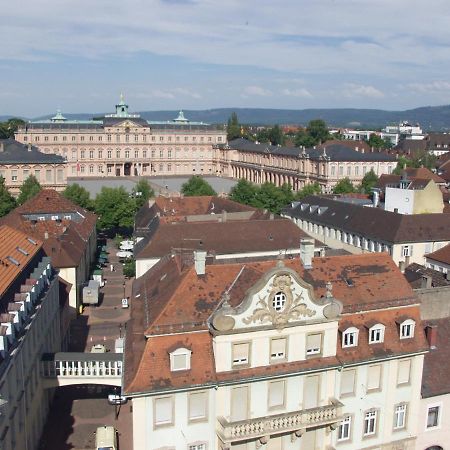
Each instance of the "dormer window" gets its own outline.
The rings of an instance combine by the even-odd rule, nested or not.
[[[414,337],[414,332],[415,322],[411,319],[407,319],[400,324],[400,339],[403,339],[410,338]]]
[[[359,331],[358,329],[354,327],[350,327],[343,332],[342,337],[342,347],[344,348],[357,346],[358,344],[358,337]]]
[[[369,344],[380,343],[384,341],[384,334],[385,326],[382,324],[376,324],[370,328],[369,331]]]
[[[170,353],[170,363],[171,371],[189,370],[191,365],[191,350],[184,348],[179,348],[174,351]]]

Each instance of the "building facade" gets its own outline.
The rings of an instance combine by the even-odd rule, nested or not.
[[[59,280],[47,257],[42,253],[42,242],[33,239],[27,235],[6,226],[0,226],[0,398],[0,446],[2,450],[37,449],[41,433],[44,426],[52,397],[53,390],[45,388],[40,373],[41,358],[44,352],[54,353],[61,350],[62,337],[61,332],[59,286]]]
[[[428,347],[420,321],[419,306],[411,289],[388,255],[378,254],[313,258],[313,245],[305,241],[301,250],[302,262],[297,258],[291,259],[206,264],[201,252],[196,252],[194,265],[182,267],[175,257],[167,257],[134,283],[131,322],[127,326],[125,357],[124,395],[132,398],[134,449],[222,449],[320,450],[330,448],[355,449],[414,449],[419,411],[419,396],[423,359]]]
[[[305,232],[332,248],[344,249],[355,254],[371,252],[386,252],[391,256],[395,263],[403,268],[412,263],[425,264],[425,254],[433,252],[450,243],[450,215],[445,213],[439,214],[416,214],[406,215],[377,208],[356,205],[335,199],[318,196],[309,196],[282,211],[282,216],[289,217]]]
[[[0,175],[5,181],[6,188],[14,195],[18,195],[21,186],[30,175],[34,175],[42,187],[54,189],[61,192],[67,185],[67,179],[66,174],[67,170],[65,158],[59,155],[42,153],[38,148],[30,143],[24,144],[12,139],[0,140]]]
[[[116,106],[116,112],[98,120],[78,121],[68,120],[59,112],[50,120],[30,122],[17,130],[16,139],[25,144],[32,143],[44,153],[62,156],[67,159],[67,177],[151,176],[190,175],[216,175],[213,163],[213,147],[226,142],[226,132],[223,128],[199,122],[191,122],[185,118],[182,112],[173,121],[161,122],[148,122],[137,115],[128,112],[128,106],[123,99]]]

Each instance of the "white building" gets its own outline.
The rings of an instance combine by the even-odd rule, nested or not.
[[[395,146],[399,143],[400,139],[422,140],[426,138],[421,128],[418,124],[414,125],[409,124],[406,120],[396,125],[388,125],[382,130],[380,135],[382,139],[386,139],[390,141]]]
[[[134,283],[131,307],[131,320],[128,324],[125,355],[124,395],[132,398],[134,449],[243,449],[300,450],[384,448],[415,449],[419,410],[419,396],[423,359],[428,347],[420,321],[419,306],[411,289],[387,254],[356,255],[312,259],[313,243],[304,240],[301,249],[302,261],[295,259],[205,264],[205,252],[196,252],[194,265],[183,265],[177,256],[167,256]]]

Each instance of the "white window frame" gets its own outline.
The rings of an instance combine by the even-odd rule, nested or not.
[[[287,337],[281,336],[283,337],[272,338],[270,341],[270,360],[272,361],[276,361],[285,360],[287,357],[287,348],[288,342]],[[273,350],[273,342],[279,340],[284,340],[285,345],[284,346],[284,351],[281,355],[281,353],[275,353]]]
[[[284,293],[280,291],[275,294],[272,300],[272,305],[275,311],[280,312],[284,310],[287,298],[285,293]]]
[[[307,356],[314,355],[319,355],[322,353],[323,339],[323,334],[319,332],[317,333],[309,333],[306,337],[306,350],[305,348],[306,354]],[[320,335],[320,341],[321,339],[320,346],[317,350],[317,348],[308,349],[308,337],[312,335],[317,335],[315,334]]]
[[[374,325],[369,329],[369,344],[381,343],[384,342],[385,325],[379,323]]]
[[[371,411],[366,411],[364,415],[363,432],[363,436],[368,437],[366,436],[371,436],[376,435],[377,431],[378,411],[376,410],[369,410]]]
[[[358,344],[359,330],[355,327],[348,327],[342,334],[342,348],[356,347]]]
[[[394,430],[398,430],[406,428],[407,413],[408,409],[406,403],[401,403],[403,404],[396,405],[394,411]]]
[[[351,438],[351,434],[352,416],[350,415],[346,415],[342,421],[340,423],[338,429],[338,434],[337,439],[339,442],[344,441],[350,440]]]
[[[196,442],[188,445],[187,450],[207,450],[207,443],[205,442]]]
[[[403,245],[401,248],[401,253],[403,257],[411,257],[412,255],[412,245]]]
[[[415,321],[411,319],[407,319],[401,323],[400,326],[400,339],[404,339],[413,338],[414,336],[415,325]]]
[[[165,396],[161,397],[157,397],[153,399],[153,422],[154,428],[156,428],[175,425],[174,424],[174,397],[172,396]],[[156,422],[156,415],[157,401],[159,400],[166,399],[166,398],[170,399],[171,405],[171,416],[170,420],[161,422]]]
[[[170,367],[171,371],[175,371],[190,370],[191,366],[191,350],[190,350],[186,348],[179,348],[169,354],[170,358]],[[175,368],[175,357],[177,357],[178,356],[185,356],[185,360],[186,364],[181,368]]]

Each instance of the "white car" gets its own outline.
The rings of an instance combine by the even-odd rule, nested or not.
[[[132,258],[133,254],[132,252],[128,251],[120,251],[116,253],[116,256],[120,258]]]
[[[127,402],[127,398],[123,396],[116,394],[109,394],[108,397],[108,403],[112,405],[119,405],[123,404]]]
[[[91,353],[106,353],[106,347],[104,345],[100,344],[95,344],[91,349]]]
[[[129,306],[128,298],[122,298],[121,303],[122,308],[128,308]]]

